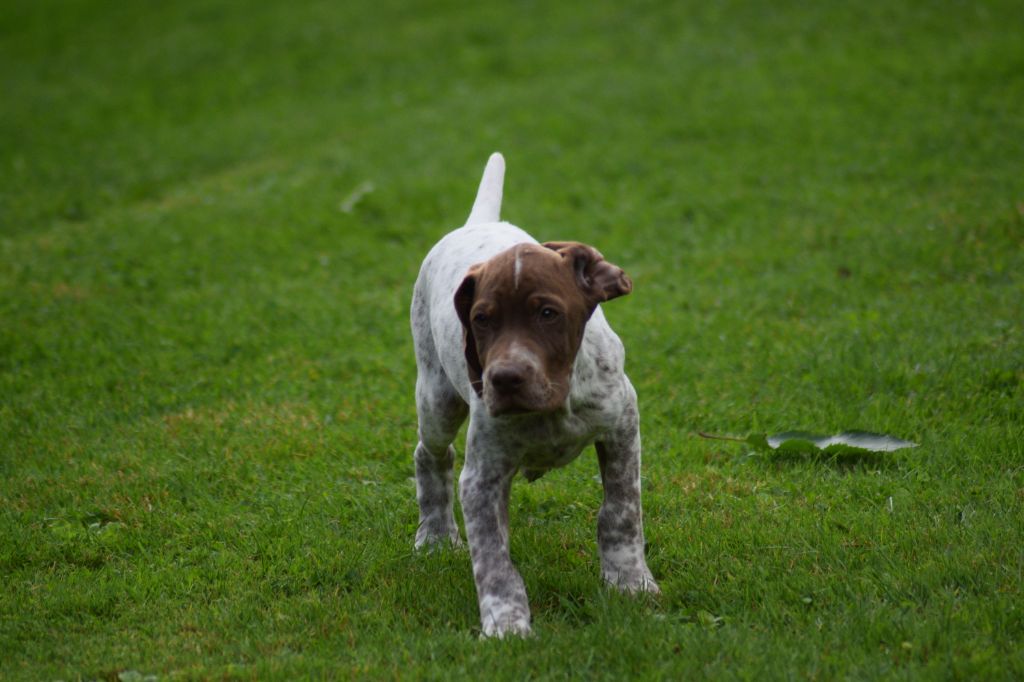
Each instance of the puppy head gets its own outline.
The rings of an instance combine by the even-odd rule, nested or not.
[[[581,344],[586,323],[599,303],[627,294],[633,288],[629,277],[618,267],[606,261],[595,248],[576,242],[550,242],[543,245],[519,244],[470,269],[455,294],[455,307],[464,330],[465,353],[470,380],[492,415],[555,411],[561,408],[567,399],[573,363]]]

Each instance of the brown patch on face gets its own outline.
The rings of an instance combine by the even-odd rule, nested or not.
[[[575,242],[553,242],[543,245],[519,244],[470,269],[455,295],[455,306],[464,330],[467,367],[472,385],[493,415],[556,410],[565,404],[574,360],[581,344],[586,323],[599,303],[629,293],[633,285],[621,269],[605,261],[595,248]]]

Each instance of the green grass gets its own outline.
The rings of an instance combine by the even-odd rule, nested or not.
[[[125,670],[168,678],[491,678],[1020,679],[1024,674],[1024,28],[1017,2],[800,3],[782,2],[494,4],[379,2],[368,3],[14,2],[0,16],[0,671],[4,679],[114,679]],[[498,148],[509,161],[504,216],[541,238],[590,241],[633,276],[635,293],[605,307],[625,343],[643,418],[648,560],[665,594],[637,602],[602,589],[593,538],[600,492],[592,450],[567,468],[513,489],[512,551],[530,592],[536,636],[532,641],[481,641],[468,555],[459,551],[415,555],[413,362],[406,307],[420,260],[433,242],[467,216],[486,155]],[[741,445],[699,439],[694,432],[840,431],[854,427],[916,440],[921,448],[851,463],[757,456]],[[339,206],[366,181],[375,187],[346,214]]]

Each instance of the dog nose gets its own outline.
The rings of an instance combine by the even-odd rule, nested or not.
[[[506,365],[493,368],[489,374],[489,380],[492,386],[497,392],[506,394],[516,392],[522,387],[525,382],[525,372],[520,368],[515,366]]]

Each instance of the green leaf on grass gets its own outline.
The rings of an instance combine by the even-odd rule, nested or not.
[[[81,517],[81,523],[86,527],[93,530],[101,529],[109,524],[118,522],[116,517],[103,510],[97,509],[86,514]]]
[[[769,436],[765,439],[770,449],[793,452],[810,452],[819,451],[829,454],[856,454],[868,452],[890,452],[904,448],[917,447],[915,443],[887,435],[861,431],[846,431],[833,436],[825,436],[793,431]]]
[[[744,442],[761,451],[774,451],[786,453],[821,453],[831,455],[845,455],[890,452],[906,448],[917,447],[918,444],[891,436],[863,431],[845,431],[837,435],[827,436],[798,431],[789,431],[773,435],[755,433],[743,438],[713,435],[701,432],[701,437]]]
[[[725,624],[725,619],[723,617],[715,615],[705,610],[698,610],[696,618],[697,622],[703,627],[708,629],[712,629],[720,627]]]
[[[771,447],[765,435],[758,433],[748,435],[743,441],[760,450],[767,450]]]
[[[117,674],[117,679],[121,682],[157,682],[159,678],[154,674],[144,674],[136,670],[125,670]]]

